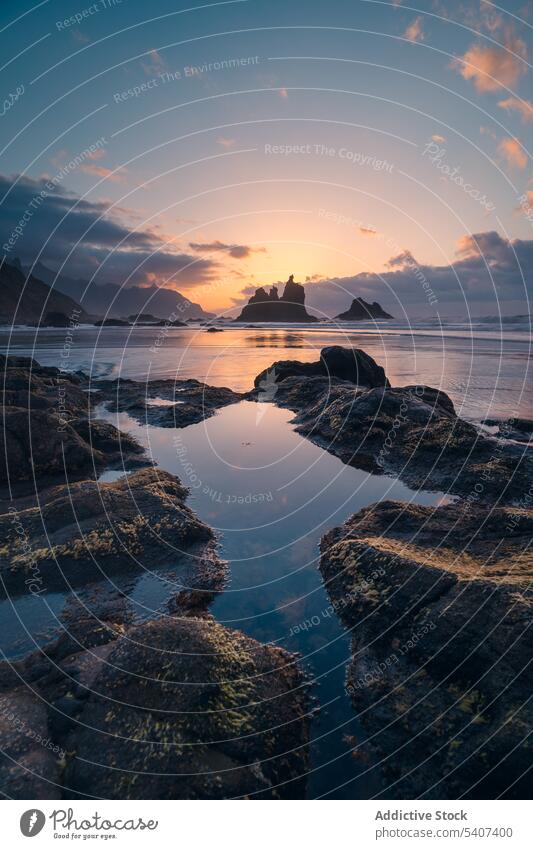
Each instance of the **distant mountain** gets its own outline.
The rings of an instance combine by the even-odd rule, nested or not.
[[[349,321],[375,319],[392,319],[393,317],[382,309],[379,303],[375,302],[371,304],[365,301],[361,298],[354,298],[350,307],[348,310],[336,316],[336,319]]]
[[[160,319],[168,319],[174,313],[176,319],[184,320],[190,317],[211,318],[212,314],[205,312],[199,304],[192,302],[176,290],[155,286],[145,288],[135,287],[121,287],[115,284],[88,284],[88,280],[74,279],[60,274],[56,279],[56,274],[41,263],[36,263],[34,273],[57,290],[79,300],[86,312],[94,316],[105,316],[109,318],[115,318],[147,312]]]
[[[258,288],[242,311],[239,317],[234,320],[238,322],[317,322],[316,318],[308,314],[305,308],[305,289],[301,284],[294,282],[292,274],[285,284],[283,295],[279,298],[277,286],[272,286],[268,294],[264,288]]]
[[[83,321],[88,317],[80,305],[70,297],[52,288],[34,275],[27,277],[18,262],[10,263],[4,261],[0,267],[0,324],[35,324],[59,326],[67,326],[70,320]]]

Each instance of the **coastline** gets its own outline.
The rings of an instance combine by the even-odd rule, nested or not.
[[[218,409],[229,403],[231,405],[241,405],[244,398],[246,403],[258,404],[257,393],[248,393],[248,395],[244,396],[233,393],[224,395],[220,390],[213,391],[208,387],[203,386],[196,381],[185,381],[183,382],[167,381],[166,385],[161,381],[153,383],[153,385],[142,382],[138,384],[134,384],[130,381],[115,383],[103,382],[100,388],[95,395],[86,392],[81,395],[80,390],[86,389],[87,385],[83,386],[84,379],[78,376],[70,388],[73,395],[71,395],[77,405],[77,412],[80,413],[80,404],[85,403],[87,411],[92,408],[93,402],[97,405],[103,402],[113,405],[109,410],[110,415],[115,410],[116,415],[133,415],[137,420],[139,426],[144,425],[148,430],[162,428],[171,430],[182,427],[186,427],[194,421],[202,421],[216,413]],[[399,389],[377,389],[370,387],[360,387],[354,394],[354,387],[350,382],[330,375],[326,380],[327,386],[321,388],[326,390],[326,398],[322,406],[319,401],[317,410],[317,401],[320,397],[320,393],[317,389],[316,382],[319,378],[310,376],[306,377],[295,378],[288,375],[280,383],[274,397],[266,400],[272,400],[276,404],[282,407],[286,405],[297,411],[301,421],[303,409],[299,403],[295,403],[294,399],[299,397],[306,396],[307,392],[306,387],[306,383],[310,383],[312,387],[310,391],[314,402],[310,410],[306,410],[302,420],[308,419],[312,424],[310,432],[307,427],[302,430],[300,426],[298,428],[306,438],[316,441],[312,431],[314,426],[313,422],[324,420],[323,410],[327,410],[331,415],[331,406],[339,402],[343,403],[343,398],[348,396],[350,409],[352,408],[359,395],[366,398],[376,392],[380,392],[382,397],[388,394],[393,398],[398,394]],[[308,722],[308,712],[303,708],[305,701],[300,701],[299,696],[296,702],[291,703],[291,693],[295,687],[297,692],[304,691],[307,686],[305,682],[305,675],[299,669],[300,665],[294,654],[288,653],[280,647],[273,648],[274,655],[264,646],[262,650],[269,652],[269,656],[272,663],[282,661],[282,665],[280,669],[280,676],[285,667],[293,669],[290,679],[286,679],[285,685],[281,685],[281,689],[279,694],[279,698],[285,699],[287,714],[289,725],[297,724],[300,728],[299,735],[300,742],[299,751],[289,772],[292,778],[284,781],[279,780],[280,774],[274,781],[275,773],[270,774],[268,780],[271,784],[283,786],[287,785],[286,789],[289,795],[293,792],[297,794],[302,792],[301,787],[302,777],[309,769],[306,752],[308,745],[309,731],[307,726]],[[179,614],[180,620],[191,621],[195,621],[199,618],[203,621],[211,621],[207,611],[207,606],[213,598],[223,592],[224,575],[224,571],[221,565],[217,566],[218,560],[217,561],[216,548],[212,548],[213,543],[208,543],[210,553],[207,558],[205,553],[198,555],[193,553],[194,549],[190,549],[194,562],[203,564],[202,568],[191,578],[191,574],[185,581],[185,588],[174,594],[174,598],[171,603],[169,599],[168,612],[173,616]],[[113,506],[119,520],[123,519],[123,508],[120,508],[117,496],[120,491],[128,494],[128,500],[131,495],[137,509],[144,517],[146,514],[146,509],[139,506],[138,500],[139,496],[135,496],[135,492],[136,480],[139,479],[139,491],[140,497],[146,497],[147,484],[149,480],[153,480],[155,487],[154,493],[156,498],[159,499],[162,493],[161,485],[164,480],[168,480],[168,484],[173,487],[178,486],[178,489],[174,491],[178,498],[183,498],[187,490],[180,484],[175,476],[156,468],[158,467],[137,472],[133,471],[133,476],[119,478],[116,482],[108,484],[100,484],[99,488],[105,492],[108,491],[113,494]],[[151,625],[149,619],[143,624],[135,624],[135,622],[128,621],[128,615],[122,602],[117,606],[117,601],[113,602],[112,600],[110,605],[104,603],[100,609],[96,608],[96,617],[100,622],[104,622],[106,631],[110,635],[108,640],[104,640],[103,645],[108,646],[110,652],[117,638],[117,634],[123,634],[120,638],[124,642],[124,635],[129,633],[130,628],[135,640],[137,632],[140,629],[139,633],[144,635],[152,629],[158,636],[158,640],[163,638],[162,632],[157,630],[156,619]],[[441,398],[442,393],[437,393],[433,390],[424,387],[424,392],[410,396],[410,402],[414,399],[415,407],[406,406],[406,411],[410,416],[414,415],[418,418],[420,403],[432,407],[433,412],[428,421],[432,421],[436,413],[437,415],[437,423],[441,420],[438,418],[444,416],[446,421],[454,420],[455,413],[451,401]],[[87,696],[88,689],[84,680],[80,680],[79,683],[78,695],[73,697],[77,700],[74,706],[68,703],[70,697],[68,691],[60,698],[68,700],[60,704],[59,711],[64,715],[67,708],[67,715],[71,718],[63,723],[63,727],[59,721],[59,730],[57,733],[57,744],[64,747],[68,738],[72,742],[69,736],[73,734],[73,724],[78,716],[82,716],[85,709],[84,698],[81,694],[83,690]],[[36,663],[42,679],[43,674],[42,661],[38,663],[38,657],[48,657],[54,666],[57,666],[58,650],[61,658],[65,653],[72,659],[76,654],[76,649],[73,656],[72,651],[66,650],[60,637],[59,642],[39,650],[37,654],[32,657],[15,661],[14,669],[24,670],[24,676],[33,674],[32,668]],[[192,393],[192,398],[199,395],[211,398],[210,405],[201,409],[201,405],[196,402],[196,411],[192,417],[188,416],[180,419],[181,397],[176,403],[176,398],[185,393]],[[150,535],[144,543],[136,528],[135,536],[127,535],[123,538],[126,548],[136,550],[141,552],[140,557],[143,562],[143,567],[150,566],[150,561],[143,559],[150,549],[152,557],[155,553],[152,545],[149,541]],[[343,596],[335,592],[331,596],[331,582],[328,578],[324,584],[330,593],[332,605],[332,614],[327,614],[346,620],[346,616],[349,609],[349,605],[345,605],[342,600]],[[88,621],[81,622],[79,636],[76,640],[78,644],[80,637],[83,642],[87,639],[88,641],[83,650],[92,656],[94,647],[93,627],[91,625],[91,616]],[[494,489],[487,489],[483,499],[488,504],[480,505],[475,502],[470,504],[467,514],[470,521],[477,516],[479,511],[483,509],[490,509],[490,500],[493,503],[499,499]],[[33,385],[34,398],[46,398],[49,389],[50,379],[55,376],[50,374],[50,370],[42,370],[35,363],[32,367],[35,379],[40,372],[46,385],[47,381],[48,389],[43,390],[43,387]],[[126,440],[127,444],[131,446],[138,444],[136,440],[117,431],[117,436],[112,436],[109,428],[113,426],[108,421],[106,425],[106,445],[108,449],[112,445],[114,449],[114,443],[117,438],[121,441]],[[359,752],[363,759],[363,764],[369,757],[372,764],[374,756],[368,753],[373,752],[372,747],[360,740],[356,740],[353,744],[353,751]],[[25,511],[31,508],[28,502],[28,495],[23,500],[10,509],[15,509],[22,525],[25,520]],[[13,680],[4,664],[3,684],[6,691],[6,698],[12,698],[10,687]],[[82,788],[84,781],[94,781],[99,779],[93,774],[84,774],[83,778],[77,777],[72,779],[73,783],[73,787]],[[175,403],[173,407],[163,405],[158,408],[157,403],[154,405],[146,403],[146,395],[148,391],[148,401],[151,396],[164,402],[168,399],[173,399]],[[268,792],[265,788],[261,789],[259,780],[259,789],[250,789],[249,779],[244,777],[242,787],[246,788],[244,795]],[[80,484],[80,506],[87,515],[87,495],[83,495],[83,488],[87,484]],[[65,545],[63,544],[63,549],[58,549],[53,552],[53,559],[57,562],[57,557],[72,557],[72,552],[63,550]],[[83,560],[80,561],[78,555],[76,567],[78,574],[77,580],[83,583]],[[65,776],[75,775],[72,772],[72,764],[62,764],[61,770],[65,770]],[[248,645],[247,651],[260,651],[260,643],[256,642]],[[475,444],[481,439],[486,439],[480,436],[478,432],[474,435],[468,430],[468,438],[474,438]],[[351,680],[357,680],[357,667],[353,666],[354,661],[352,660],[352,671],[350,672]],[[208,528],[200,532],[207,535],[206,539],[213,539],[213,531]],[[189,524],[196,521],[190,511],[186,514],[186,523]],[[350,464],[353,460],[353,457],[348,458],[335,450],[342,460]],[[324,546],[324,540],[328,539],[330,535],[338,534],[339,531],[331,530],[331,524],[330,529],[324,538],[322,544]],[[92,420],[89,412],[87,421],[90,421],[90,428],[102,426],[96,424],[95,420]],[[116,559],[118,555],[118,551],[116,550],[106,551],[106,556],[110,555]],[[169,508],[164,508],[162,512],[158,506],[159,516],[163,519],[166,515]],[[336,438],[340,438],[341,443],[343,430],[337,426],[336,429]],[[464,501],[468,495],[468,490],[463,487],[460,494]],[[72,564],[69,564],[66,560],[67,570],[71,572],[68,582],[70,585],[72,576]],[[91,682],[94,682],[96,673],[93,661],[91,661],[92,670],[91,675],[92,675]],[[223,781],[222,785],[219,789],[223,795],[229,792]],[[105,793],[113,793],[113,787],[107,783],[105,786]],[[24,703],[24,710],[34,711],[34,706]],[[324,577],[327,578],[329,567],[322,566]],[[157,791],[163,793],[168,792],[173,793],[177,792],[175,787],[171,790],[163,790]],[[388,431],[380,423],[380,432],[385,435]],[[323,550],[323,563],[327,562],[328,553]],[[359,463],[361,468],[365,469],[367,463],[366,459]],[[150,534],[153,529],[154,519],[148,521],[150,529]],[[439,511],[445,511],[450,508],[440,507],[433,515],[437,515]],[[179,539],[178,546],[183,546],[184,539],[183,534]],[[80,545],[77,543],[73,546],[72,539],[70,543],[73,551]],[[237,709],[239,712],[239,699],[231,710]],[[416,782],[409,792],[416,794]],[[117,651],[123,651],[121,642],[117,644]],[[347,694],[353,698],[354,693],[350,691],[348,683]],[[165,625],[170,634],[172,627],[172,623]],[[111,680],[105,677],[106,686],[111,686]],[[108,454],[108,459],[113,466],[112,454]],[[525,505],[521,510],[527,512],[530,505]],[[148,655],[144,658],[143,662],[150,664]],[[50,716],[46,721],[48,724],[52,721],[52,726],[56,720],[51,720]],[[376,468],[371,471],[387,471],[383,468]],[[349,629],[353,628],[353,623],[347,620]],[[351,431],[348,437],[349,441],[354,440]],[[54,492],[54,503],[57,503],[57,492]],[[53,521],[57,523],[57,513],[54,513]],[[93,390],[99,385],[94,383],[90,385]],[[198,793],[208,792],[205,788],[201,788]],[[127,462],[123,467],[123,471],[128,471]],[[216,624],[216,627],[224,629],[225,625]],[[67,481],[67,488],[72,487],[71,481]],[[352,517],[352,521],[357,521],[358,514]],[[362,771],[363,776],[368,770],[366,766]],[[95,710],[95,705],[91,703],[91,711]],[[176,541],[171,539],[169,544],[174,545]],[[45,555],[43,563],[48,561],[48,556]],[[383,405],[381,400],[379,409],[383,410]],[[358,701],[354,700],[355,707],[358,708]],[[285,693],[284,686],[288,688],[286,696],[283,694]],[[140,462],[136,459],[133,466],[137,465]],[[99,636],[97,640],[97,645],[101,645]],[[34,563],[35,558],[26,558]],[[394,473],[394,469],[388,469],[389,473]],[[98,541],[98,545],[95,551],[99,550],[100,543]],[[124,534],[124,525],[122,524],[121,530]],[[287,745],[287,737],[282,745]],[[155,564],[158,560],[157,555],[153,563]],[[81,380],[82,386],[75,382]],[[44,483],[48,486],[50,482],[48,480]],[[80,577],[79,570],[80,565],[82,570]],[[375,787],[375,792],[379,792],[379,788]],[[439,791],[441,796],[443,792],[441,787]],[[377,424],[374,416],[374,427]],[[498,479],[495,485],[500,486]],[[42,502],[42,496],[39,496],[39,501]],[[183,575],[180,579],[183,586]],[[22,367],[19,362],[18,371]],[[530,474],[529,466],[526,474]],[[243,635],[236,639],[244,639]],[[44,675],[45,683],[48,675]],[[168,494],[163,497],[168,500]],[[284,792],[281,788],[275,795],[279,792]],[[428,487],[426,483],[426,488],[431,489],[431,485]],[[47,575],[44,570],[39,571]],[[405,794],[405,787],[401,790]],[[41,686],[50,686],[46,683]],[[88,442],[92,444],[91,437]],[[101,664],[102,658],[97,662]],[[94,557],[94,552],[89,556]],[[22,560],[22,566],[24,569],[24,563]],[[342,591],[346,594],[346,588]],[[368,667],[369,661],[365,661]],[[217,792],[212,789],[209,792]],[[154,461],[151,459],[149,465]],[[424,457],[421,462],[424,464]],[[87,580],[87,573],[84,578]],[[72,712],[73,706],[76,709]],[[10,369],[6,369],[7,374]],[[52,378],[51,383],[55,383]],[[346,536],[347,532],[342,532]],[[221,634],[227,632],[223,630]],[[106,669],[102,667],[104,673]],[[257,733],[257,728],[253,733]],[[52,766],[49,762],[47,766]],[[23,781],[22,786],[26,786]],[[151,417],[146,418],[147,414]],[[413,430],[410,426],[409,431]],[[39,482],[38,478],[34,481]],[[183,510],[181,506],[178,509]],[[231,632],[237,634],[240,632]],[[126,639],[126,648],[128,643]],[[225,711],[230,708],[224,708]],[[216,609],[217,603],[214,604]],[[509,446],[505,446],[506,450]],[[190,589],[186,589],[187,585]],[[260,719],[256,720],[260,723]],[[427,429],[427,422],[425,426]],[[159,537],[159,530],[157,533]],[[382,782],[384,778],[382,775]]]

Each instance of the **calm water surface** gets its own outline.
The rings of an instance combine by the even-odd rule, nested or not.
[[[437,503],[440,495],[413,492],[395,479],[370,475],[347,466],[295,433],[289,422],[293,414],[270,405],[244,402],[219,411],[213,418],[181,430],[138,425],[125,414],[102,413],[117,426],[136,435],[160,467],[178,475],[191,490],[190,507],[218,532],[221,556],[229,562],[229,583],[211,609],[218,620],[263,642],[270,642],[301,654],[301,662],[309,672],[318,709],[312,723],[311,770],[308,796],[341,798],[369,797],[376,786],[370,769],[352,756],[353,740],[365,737],[344,690],[345,668],[350,652],[350,637],[331,610],[318,568],[318,545],[322,535],[361,508],[384,499]],[[383,365],[393,385],[421,382],[442,388],[451,395],[463,415],[473,418],[533,415],[529,365],[529,334],[519,326],[502,333],[490,324],[474,329],[458,325],[435,329],[427,325],[414,331],[406,327],[369,328],[229,328],[222,334],[207,334],[203,328],[171,329],[160,345],[154,348],[159,329],[79,328],[66,348],[65,330],[20,330],[0,336],[0,350],[33,356],[42,363],[86,370],[96,379],[100,376],[193,378],[243,391],[251,387],[256,374],[277,359],[315,360],[323,345],[348,343],[364,349]],[[1,647],[12,656],[27,651],[56,633],[73,597],[58,593],[1,603],[0,614],[5,624]],[[138,619],[163,614],[167,600],[179,588],[167,576],[149,572],[81,590],[77,595],[89,608],[94,597],[125,596]],[[108,471],[102,480],[115,480],[121,469]]]
[[[162,329],[158,328],[105,328],[79,327],[69,339],[65,330],[49,329],[36,330],[17,328],[11,333],[0,331],[0,351],[34,356],[43,364],[83,369],[95,376],[122,376],[132,378],[195,378],[214,385],[224,385],[241,392],[250,389],[257,374],[278,359],[316,360],[322,346],[338,344],[363,348],[383,366],[393,385],[423,383],[442,389],[452,397],[463,416],[470,418],[523,416],[533,417],[533,386],[530,373],[531,335],[529,323],[525,321],[499,325],[490,321],[467,324],[449,321],[443,326],[424,322],[408,326],[390,322],[380,324],[349,323],[341,328],[333,325],[301,326],[238,327],[226,326],[224,333],[208,334],[203,327]]]
[[[218,533],[221,557],[229,561],[229,583],[211,609],[218,620],[263,642],[270,642],[301,654],[301,661],[313,681],[313,694],[319,709],[312,723],[312,764],[308,795],[353,798],[371,796],[376,781],[353,756],[347,738],[365,739],[344,689],[346,663],[350,654],[350,637],[331,610],[318,568],[318,545],[322,535],[362,507],[385,498],[429,504],[439,501],[439,495],[415,493],[394,479],[373,476],[347,466],[296,434],[289,423],[292,413],[272,406],[243,402],[224,409],[208,421],[180,430],[137,425],[127,414],[104,414],[113,424],[136,435],[160,467],[178,475],[191,489],[189,504]],[[0,615],[6,624],[2,646],[7,653],[20,654],[43,642],[61,627],[60,618],[71,597],[58,593],[41,597],[3,602]],[[180,588],[166,576],[147,572],[138,576],[84,589],[76,594],[88,607],[104,593],[127,597],[138,619],[164,614],[166,602]],[[120,469],[105,475],[104,480],[111,480],[120,474]]]

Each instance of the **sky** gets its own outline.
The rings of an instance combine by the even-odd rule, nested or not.
[[[27,265],[39,261],[69,277],[133,286],[161,285],[174,288],[213,312],[234,311],[258,287],[286,280],[290,274],[306,285],[307,303],[320,315],[336,315],[356,296],[378,301],[396,317],[527,314],[533,278],[533,173],[530,156],[533,128],[533,3],[428,2],[365,0],[230,0],[218,3],[124,0],[18,2],[3,0],[0,10],[2,92],[0,152],[0,246],[8,261],[17,256]]]

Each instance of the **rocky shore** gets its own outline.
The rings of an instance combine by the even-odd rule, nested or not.
[[[457,416],[452,400],[443,392],[428,386],[391,387],[382,368],[365,352],[335,347],[323,349],[319,363],[278,362],[257,376],[255,383],[258,391],[270,389],[270,401],[295,411],[296,430],[348,464],[376,474],[387,473],[398,477],[412,488],[446,492],[483,503],[514,503],[528,490],[533,480],[533,457],[524,445],[502,436],[504,425],[495,437]]]
[[[530,550],[533,528],[533,510],[521,508],[465,506],[462,502],[437,508],[415,506],[397,502],[384,502],[368,507],[322,538],[320,567],[332,604],[353,635],[353,655],[348,668],[347,687],[383,771],[383,798],[525,798],[532,752],[528,736],[533,719],[530,701],[531,678],[527,667],[531,652],[531,632],[533,559]]]
[[[131,437],[92,417],[95,404],[106,401],[144,421],[176,427],[175,418],[163,418],[169,407],[150,407],[149,398],[172,398],[182,389],[189,409],[180,426],[200,420],[241,396],[191,381],[146,384],[124,381],[90,386],[85,375],[60,372],[24,358],[3,358],[3,435],[0,504],[0,575],[3,597],[33,596],[45,602],[49,592],[64,592],[67,606],[60,615],[60,636],[24,658],[0,663],[0,793],[10,798],[299,798],[305,794],[309,733],[307,683],[294,655],[219,625],[209,613],[209,604],[224,587],[227,566],[219,559],[214,533],[186,506],[188,491],[177,477],[154,467]],[[140,576],[143,572],[160,576],[175,589],[164,612],[143,620],[114,580],[115,575]],[[97,480],[100,470],[118,464],[128,474],[107,484]]]
[[[533,462],[528,444],[532,429],[530,420],[515,419],[479,428],[457,416],[452,400],[443,392],[428,386],[391,387],[382,369],[361,350],[323,349],[319,363],[279,362],[256,378],[258,397],[295,411],[296,430],[351,465],[373,473],[395,475],[412,487],[454,494],[455,502],[435,509],[388,501],[370,506],[322,538],[320,567],[333,608],[353,634],[353,654],[347,668],[347,689],[368,736],[360,755],[367,758],[369,746],[381,777],[383,798],[525,798],[532,749],[527,737],[533,718],[529,701],[531,682],[527,672],[531,643],[533,557],[530,550],[533,530]]]
[[[214,621],[205,611],[192,613],[169,611],[165,617],[134,625],[119,604],[88,613],[75,604],[58,640],[18,662],[0,664],[0,742],[4,754],[0,761],[0,785],[11,798],[193,799],[198,798],[301,798],[305,791],[308,733],[306,684],[293,656],[280,649],[263,645]]]
[[[148,464],[141,447],[128,434],[122,434],[109,423],[91,418],[91,393],[87,391],[88,381],[84,375],[65,372],[57,368],[43,367],[30,358],[0,356],[1,396],[0,465],[0,485],[16,486],[25,482],[39,489],[50,481],[57,483],[59,479],[72,481],[99,471],[111,464],[119,462],[125,468],[133,468]]]
[[[93,385],[95,392],[93,401],[106,402],[107,409],[113,412],[126,412],[140,423],[164,427],[185,427],[211,417],[220,408],[241,401],[245,396],[228,388],[210,386],[193,379],[183,380],[158,380],[147,382],[122,379],[109,381],[99,381]]]
[[[171,428],[193,424],[240,400],[269,401],[294,411],[296,430],[346,463],[376,474],[389,474],[416,488],[454,494],[455,501],[435,509],[390,501],[368,507],[322,538],[320,568],[334,610],[354,636],[346,686],[368,737],[384,798],[520,798],[532,752],[523,741],[531,721],[525,665],[532,648],[529,644],[533,469],[529,446],[531,423],[523,419],[476,427],[457,416],[452,400],[443,392],[428,386],[391,387],[383,368],[363,351],[335,346],[323,349],[317,362],[280,361],[257,376],[253,391],[243,394],[193,381],[90,381],[84,374],[66,374],[23,358],[2,358],[3,418],[0,475],[0,580],[8,597],[64,592],[69,600],[61,616],[62,634],[24,658],[0,664],[0,782],[12,798],[304,798],[308,765],[309,711],[307,683],[296,656],[219,625],[208,612],[211,601],[224,587],[227,566],[219,559],[214,532],[187,507],[188,491],[176,477],[153,466],[135,440],[94,416],[99,404],[132,416],[137,422]],[[139,576],[144,571],[162,576],[176,588],[163,611],[141,619],[112,579],[119,575]],[[97,480],[102,470],[119,465],[125,476],[107,483]],[[94,592],[90,603],[75,596],[76,587]]]

